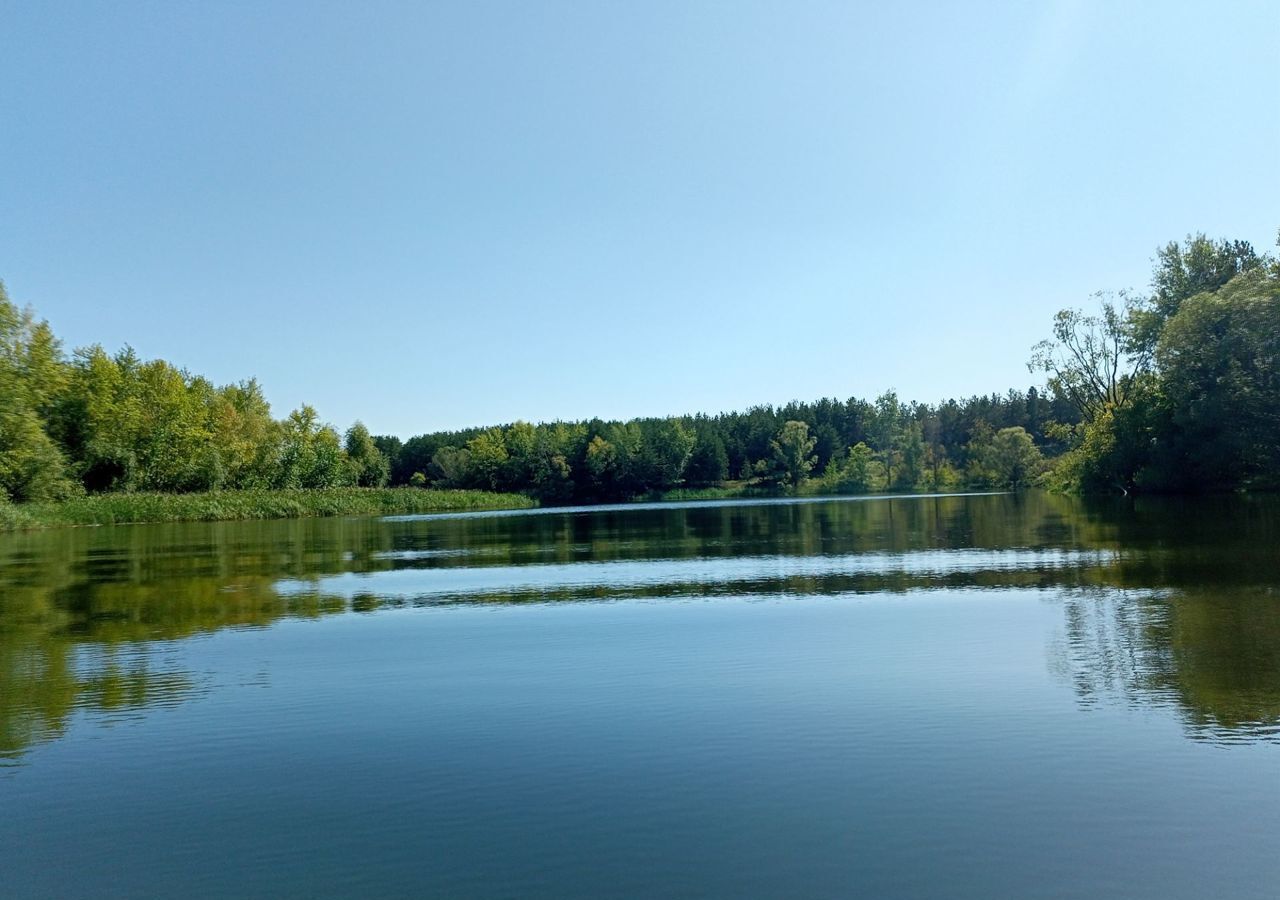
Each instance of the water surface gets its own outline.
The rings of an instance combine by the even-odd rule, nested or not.
[[[620,507],[508,514],[72,529],[0,537],[0,892],[5,896],[479,896],[1274,897],[1280,873],[1280,504],[1270,498],[1085,504],[1037,494]]]

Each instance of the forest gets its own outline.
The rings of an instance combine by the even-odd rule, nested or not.
[[[937,403],[905,402],[890,390],[873,399],[823,399],[716,414],[699,413],[658,418],[509,424],[411,437],[374,436],[358,421],[341,434],[306,405],[277,420],[255,379],[220,386],[164,360],[142,360],[129,347],[112,353],[96,345],[67,353],[47,322],[11,301],[0,284],[0,500],[18,503],[112,493],[295,490],[396,485],[524,493],[547,504],[785,492],[842,493],[1016,489],[1035,484],[1081,493],[1190,492],[1276,489],[1280,482],[1280,261],[1245,242],[1198,235],[1158,248],[1149,291],[1096,295],[1091,310],[1063,309],[1052,322],[1052,336],[1034,347],[1028,367],[1041,385]]]

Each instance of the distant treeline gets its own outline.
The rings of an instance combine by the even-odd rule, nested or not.
[[[307,405],[275,420],[256,380],[220,387],[161,360],[143,361],[129,348],[113,354],[96,345],[67,355],[47,324],[11,303],[0,284],[0,500],[48,501],[87,493],[289,489],[405,485],[523,492],[550,503],[618,500],[682,490],[857,492],[1019,487],[1036,481],[1080,491],[1219,490],[1280,487],[1280,262],[1245,243],[1197,236],[1159,248],[1150,293],[1100,295],[1098,315],[1065,309],[1055,318],[1053,339],[1036,346],[1030,367],[1046,377],[1046,386],[934,404],[904,403],[891,391],[873,399],[823,399],[714,415],[504,425],[412,437],[373,436],[358,422],[341,435]]]
[[[550,502],[618,499],[735,482],[738,490],[847,492],[1016,488],[1036,480],[1066,490],[1089,492],[1207,491],[1280,488],[1280,262],[1243,241],[1212,240],[1201,234],[1158,248],[1150,293],[1098,294],[1096,315],[1067,309],[1055,316],[1054,337],[1036,346],[1029,367],[1047,377],[1047,392],[1033,388],[936,404],[904,403],[891,391],[871,401],[854,398],[751,408],[747,412],[649,419],[513,425],[421,435],[402,443],[394,437],[375,438],[396,482],[530,492]]]
[[[375,437],[375,443],[390,462],[392,482],[530,492],[547,502],[614,500],[662,493],[679,487],[698,488],[733,482],[744,489],[771,492],[809,487],[833,492],[1006,487],[1025,484],[1041,470],[1042,447],[1052,453],[1066,448],[1045,431],[1052,422],[1076,422],[1073,406],[1044,396],[1036,388],[933,405],[901,402],[891,391],[872,401],[826,399],[752,408],[744,412],[611,421],[594,420],[533,425],[526,423],[418,436],[402,442],[392,437]]]

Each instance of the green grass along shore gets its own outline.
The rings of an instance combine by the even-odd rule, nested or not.
[[[538,504],[525,495],[471,490],[443,490],[403,487],[399,488],[349,488],[225,491],[183,494],[143,493],[101,494],[57,502],[22,504],[0,503],[0,532],[53,527],[121,524],[410,514],[529,508]]]

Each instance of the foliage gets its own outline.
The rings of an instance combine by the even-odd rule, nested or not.
[[[1089,320],[1065,311],[1058,316],[1054,342],[1038,345],[1032,364],[1049,374],[1049,388],[1079,408],[1081,420],[1073,426],[1057,425],[1056,434],[1067,437],[1069,450],[1056,465],[1051,480],[1059,488],[1091,492],[1226,490],[1280,486],[1280,261],[1257,254],[1247,242],[1208,239],[1199,234],[1182,244],[1172,243],[1159,250],[1150,297],[1126,303],[1123,312],[1105,305],[1102,318]]]
[[[472,481],[479,486],[492,490],[499,489],[507,480],[507,471],[510,458],[502,430],[497,428],[490,428],[468,441],[466,446]]]
[[[433,454],[429,470],[433,482],[443,487],[464,487],[470,476],[470,452],[465,448],[445,447]]]
[[[924,478],[925,470],[926,449],[923,442],[922,429],[918,422],[912,421],[902,427],[897,439],[898,449],[896,454],[898,461],[898,467],[891,482],[892,488],[900,490],[914,490]]]
[[[0,282],[0,500],[24,501],[54,499],[71,493],[72,485],[67,476],[65,459],[46,429],[47,414],[66,380],[65,367],[62,363],[60,347],[46,323],[36,322],[30,310],[19,310],[9,299]]]
[[[291,413],[284,423],[279,454],[279,466],[273,486],[282,489],[314,489],[345,486],[351,483],[351,471],[345,459],[337,432],[331,427],[320,422],[317,413],[312,407],[305,405]]]
[[[181,493],[226,490],[316,490],[387,485],[522,492],[547,503],[611,501],[721,488],[732,474],[741,480],[733,491],[823,490],[836,492],[948,490],[964,486],[1020,488],[1035,481],[1049,459],[1056,460],[1049,482],[1068,490],[1135,491],[1280,487],[1280,391],[1276,383],[1279,262],[1244,243],[1196,236],[1159,249],[1150,294],[1100,295],[1097,314],[1065,309],[1055,320],[1052,338],[1035,346],[1030,368],[1046,377],[1047,391],[1035,387],[932,404],[904,403],[892,389],[871,400],[825,398],[718,414],[532,424],[524,422],[399,438],[372,434],[358,421],[342,436],[306,404],[277,421],[256,380],[220,386],[162,360],[143,360],[128,346],[113,354],[95,345],[66,354],[47,324],[13,305],[0,285],[0,499],[27,503],[111,492]]]
[[[347,485],[380,486],[389,479],[389,460],[363,425],[356,423],[343,439],[308,406],[302,406],[283,421],[275,421],[260,385],[254,379],[220,387],[161,360],[144,361],[129,346],[113,354],[95,345],[65,355],[48,325],[14,306],[0,286],[0,495],[26,503],[53,500],[85,492],[194,492],[224,489],[321,489]],[[399,451],[398,441],[387,449]]]
[[[1266,256],[1259,255],[1248,241],[1222,239],[1213,241],[1200,232],[1194,236],[1188,235],[1183,243],[1171,242],[1158,249],[1152,280],[1152,293],[1144,306],[1133,318],[1136,343],[1149,351],[1154,348],[1166,323],[1177,314],[1183,302],[1197,295],[1216,292],[1238,275],[1264,271],[1269,261]]]
[[[831,461],[822,480],[822,489],[834,493],[866,493],[873,490],[874,480],[873,473],[874,453],[864,442],[860,442],[849,448],[845,456]]]
[[[1055,314],[1054,338],[1035,345],[1029,369],[1046,373],[1050,390],[1074,405],[1083,421],[1091,421],[1106,409],[1122,407],[1130,401],[1134,374],[1145,366],[1148,353],[1140,350],[1134,352],[1131,323],[1138,302],[1122,291],[1119,305],[1104,294],[1096,295],[1100,308],[1099,315],[1086,315],[1077,309],[1065,309]]]
[[[1060,453],[1068,445],[1054,423],[1075,424],[1080,417],[1068,402],[1033,389],[931,404],[902,404],[891,390],[870,403],[856,398],[753,407],[743,412],[616,421],[593,420],[537,424],[518,422],[507,425],[419,435],[402,442],[391,438],[373,438],[380,448],[390,449],[391,484],[409,484],[417,472],[435,486],[494,488],[526,492],[548,503],[616,501],[640,497],[675,496],[692,489],[717,488],[733,475],[741,481],[730,493],[789,490],[795,482],[813,482],[822,490],[856,492],[867,490],[951,490],[962,486],[971,431],[987,422],[996,428],[1022,426],[1045,453]],[[805,456],[811,466],[802,474],[782,463],[774,447],[787,422],[803,423],[813,444]],[[859,445],[854,475],[842,476],[850,448]],[[875,454],[869,471],[857,471],[863,450]]]
[[[389,464],[363,424],[357,421],[345,434],[344,447],[350,482],[361,487],[382,487],[388,482],[390,471]]]
[[[1216,293],[1204,293],[1186,300],[1162,331],[1157,351],[1163,404],[1168,413],[1167,432],[1163,437],[1162,458],[1157,460],[1182,489],[1195,484],[1221,489],[1267,482],[1274,485],[1280,470],[1280,280],[1256,269],[1234,279]]]
[[[722,438],[715,432],[705,429],[698,433],[695,445],[684,473],[686,483],[695,486],[705,486],[714,485],[727,480],[729,473],[728,455]]]
[[[793,490],[798,489],[808,477],[817,458],[811,455],[817,441],[810,434],[808,425],[801,421],[786,421],[780,430],[776,439],[771,443],[775,464],[780,474],[781,483]]]
[[[1000,430],[992,434],[989,430],[977,436],[971,444],[971,463],[974,473],[971,480],[975,486],[1018,490],[1033,483],[1044,471],[1043,455],[1026,430],[1019,426]]]

